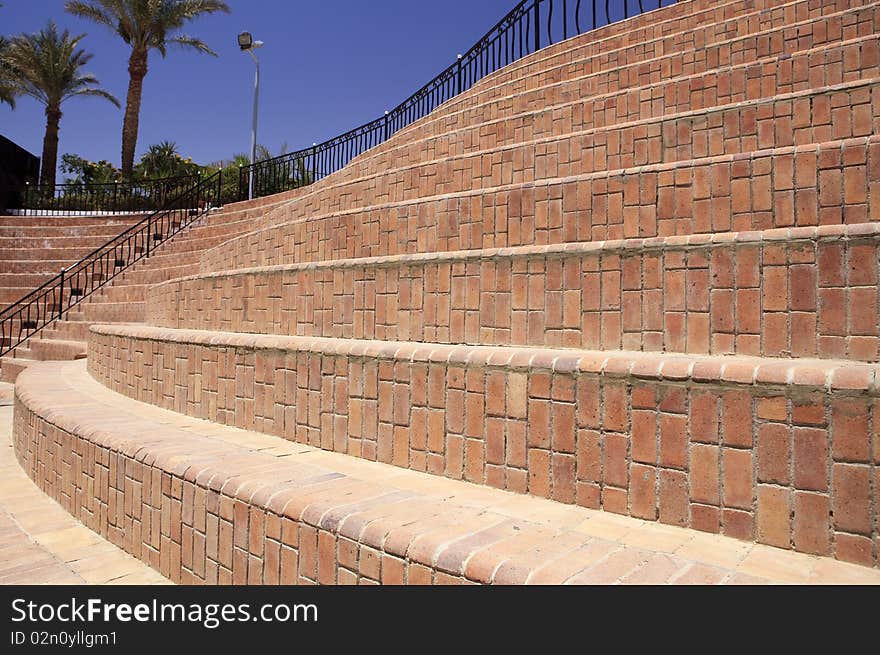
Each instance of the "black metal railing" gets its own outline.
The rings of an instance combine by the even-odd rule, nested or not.
[[[388,139],[394,133],[429,114],[446,101],[469,89],[481,79],[530,54],[566,39],[645,12],[674,4],[675,0],[523,0],[481,39],[455,62],[398,106],[381,117],[339,136],[308,148],[240,168],[238,200],[247,198],[252,175],[255,197],[270,195],[310,184],[344,167],[354,158]]]
[[[83,212],[92,214],[129,212],[138,213],[157,210],[165,206],[167,202],[198,182],[199,175],[190,175],[142,181],[123,181],[99,184],[71,183],[52,185],[40,185],[28,184],[21,188],[8,192],[5,210],[25,210],[28,214],[40,216],[74,212]]]
[[[4,355],[52,322],[63,317],[65,313],[138,261],[151,255],[154,249],[220,204],[222,173],[218,172],[201,182],[195,182],[172,198],[167,200],[164,207],[148,216],[75,264],[63,270],[59,274],[0,313],[0,356]]]

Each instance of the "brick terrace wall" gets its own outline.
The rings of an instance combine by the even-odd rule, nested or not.
[[[92,328],[88,369],[99,382],[132,398],[215,422],[258,431],[366,459],[580,505],[871,565],[877,565],[880,444],[877,434],[876,366],[779,360],[721,360],[696,357],[525,350],[217,334],[119,326]]]
[[[172,281],[149,290],[146,316],[150,324],[165,327],[281,335],[499,345],[560,346],[593,349],[836,358],[877,362],[880,345],[880,324],[878,274],[880,225],[863,224],[698,237],[640,240],[339,261],[232,272]]]
[[[205,254],[200,269],[207,271],[333,259],[629,238],[773,229],[779,227],[858,223],[880,218],[880,193],[868,194],[880,178],[880,136],[835,143],[755,152],[735,157],[720,157],[631,170],[632,175],[601,173],[537,182],[532,186],[507,185],[490,192],[470,192],[356,211],[317,221],[301,221],[243,236]]]
[[[441,220],[446,220],[447,212],[452,212],[456,221],[459,213],[463,215],[462,222],[468,224],[461,227],[460,234],[456,236],[461,243],[445,245],[443,239],[433,241],[429,235],[415,243],[409,243],[410,249],[386,250],[382,251],[378,248],[363,254],[370,255],[395,254],[399,252],[414,252],[413,248],[454,250],[456,249],[528,244],[529,240],[517,241],[515,234],[505,243],[498,239],[493,239],[494,243],[486,243],[482,236],[483,232],[493,237],[498,230],[492,228],[506,222],[506,214],[496,211],[495,205],[502,205],[499,209],[506,210],[507,200],[505,195],[498,199],[489,198],[489,207],[481,207],[484,213],[494,212],[494,217],[487,217],[488,229],[484,229],[478,216],[476,221],[469,214],[479,214],[479,208],[471,206],[478,197],[474,194],[461,193],[454,198],[429,204],[415,211],[401,200],[412,194],[416,197],[424,197],[431,194],[426,192],[425,183],[431,189],[438,189],[438,179],[425,178],[421,181],[403,177],[398,181],[381,177],[371,181],[353,181],[340,188],[330,188],[330,183],[314,188],[313,193],[290,207],[286,215],[280,210],[274,218],[273,222],[294,221],[301,219],[315,220],[319,217],[325,219],[317,221],[323,230],[341,232],[337,238],[350,240],[352,230],[357,230],[361,224],[367,224],[365,229],[375,231],[376,227],[383,233],[393,236],[394,232],[405,232],[409,228],[409,241],[416,241],[412,232],[419,228],[412,224],[415,212],[422,211],[421,215],[439,216]],[[516,162],[509,163],[484,161],[476,167],[468,166],[468,175],[451,177],[450,180],[467,179],[468,187],[459,187],[456,182],[450,182],[453,186],[441,188],[444,193],[452,193],[457,188],[472,188],[472,183],[487,188],[505,179],[505,171],[511,171],[511,179],[519,181],[522,170],[529,171],[534,164],[537,178],[552,179],[554,175],[564,176],[569,165],[580,164],[578,148],[571,148],[566,145],[558,152],[538,153],[538,162],[527,161],[524,168],[519,168]],[[281,262],[254,255],[253,239],[247,238],[235,243],[225,245],[222,254],[218,251],[214,259],[206,257],[205,268],[211,270],[277,263]],[[821,30],[815,34],[815,40],[795,46],[782,38],[782,31],[779,39],[768,39],[766,46],[781,55],[787,48],[803,46],[807,48],[839,38],[843,27],[838,24],[838,31],[830,33],[825,21],[817,20],[814,25],[822,25]],[[588,240],[592,238],[615,238],[676,233],[669,231],[658,231],[650,223],[639,225],[634,219],[628,232],[611,233],[601,236],[579,235],[575,240]],[[847,36],[867,35],[875,31],[876,17],[871,13],[875,8],[865,10],[870,18],[863,23],[855,22]],[[381,151],[371,152],[369,158],[370,174],[388,169],[393,158],[383,164]],[[290,240],[300,241],[296,234],[266,234],[266,239],[272,243],[269,247],[280,249]],[[699,196],[689,198],[683,193],[673,201],[673,189],[668,189],[669,199],[661,201],[680,207],[690,206],[690,202]],[[651,205],[648,201],[641,202],[637,199],[625,203],[631,213],[646,211],[641,205]],[[355,243],[346,254],[323,253],[317,258],[322,259],[344,256],[357,256]],[[309,257],[300,252],[285,252],[285,261],[301,261]],[[373,214],[384,211],[388,225],[372,225],[378,219],[369,215],[371,207]],[[650,168],[645,169],[647,187],[643,192],[645,197],[652,198]],[[529,206],[531,199],[527,197],[521,214],[527,218],[533,215]],[[357,214],[347,222],[339,221],[339,212],[353,212]],[[687,170],[680,170],[681,176],[672,187],[682,184],[689,176]],[[716,231],[725,230],[723,216],[712,229]],[[626,171],[619,170],[609,183],[614,184]],[[578,190],[581,196],[589,198],[591,191],[582,187]],[[518,208],[512,206],[511,213],[514,218],[519,217]],[[492,188],[492,194],[507,191],[507,188]],[[604,209],[605,202],[597,202],[597,213]],[[561,193],[550,192],[549,198],[561,198]],[[592,202],[581,200],[581,204],[586,204],[588,209],[592,208]],[[616,211],[613,197],[609,202],[612,211]],[[779,8],[780,13],[777,18],[781,20],[784,15],[784,8]],[[865,63],[870,65],[871,55],[866,53]],[[595,224],[602,225],[607,223],[600,217]],[[543,190],[543,182],[536,190],[539,195]],[[357,161],[350,169],[355,172],[358,166]],[[454,222],[452,230],[456,232],[459,225]],[[796,224],[807,225],[809,218]],[[471,176],[471,169],[482,172]],[[376,234],[363,239],[375,240]],[[600,188],[598,192],[604,196],[605,190]],[[518,204],[518,194],[514,199],[514,204]],[[576,153],[571,159],[567,158],[572,152]],[[451,175],[451,166],[445,174]],[[753,229],[762,229],[759,223]],[[228,257],[231,249],[235,256]],[[323,225],[332,220],[332,225]],[[393,203],[388,207],[383,207],[387,203]],[[741,225],[738,229],[749,229]],[[639,182],[634,184],[638,191]],[[725,195],[722,188],[719,195]]]

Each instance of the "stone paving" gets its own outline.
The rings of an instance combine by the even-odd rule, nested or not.
[[[127,554],[81,524],[54,501],[41,492],[25,474],[16,460],[11,443],[12,409],[12,385],[3,384],[0,388],[0,584],[47,584],[70,585],[93,584],[129,584],[136,585],[171,584],[166,578]]]

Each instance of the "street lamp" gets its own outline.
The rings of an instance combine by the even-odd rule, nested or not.
[[[249,199],[253,199],[254,195],[254,176],[255,168],[252,167],[256,162],[257,128],[258,124],[259,91],[260,75],[260,63],[254,52],[265,44],[260,40],[254,41],[252,34],[248,32],[241,32],[238,36],[238,44],[241,50],[249,53],[252,57],[256,65],[254,92],[253,120],[252,129],[251,152],[251,164],[252,166],[249,178]]]

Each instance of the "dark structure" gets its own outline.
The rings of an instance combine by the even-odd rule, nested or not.
[[[40,159],[0,134],[0,213],[11,207],[20,207],[22,193],[26,182],[36,183],[39,175]]]

